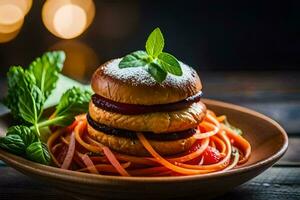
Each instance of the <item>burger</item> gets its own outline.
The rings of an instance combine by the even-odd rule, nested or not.
[[[89,112],[87,116],[89,136],[101,143],[118,152],[138,156],[145,156],[149,154],[138,139],[136,133],[143,133],[155,150],[161,155],[172,155],[184,152],[191,148],[196,139],[192,136],[197,132],[197,125],[205,118],[206,106],[200,101],[202,85],[196,71],[184,63],[180,63],[183,75],[179,76],[168,74],[162,83],[157,82],[143,67],[118,68],[122,59],[113,59],[100,66],[92,76],[91,85],[94,92],[89,105]]]

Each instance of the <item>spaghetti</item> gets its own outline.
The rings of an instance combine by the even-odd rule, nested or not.
[[[87,123],[86,118],[82,115],[78,116],[71,126],[57,130],[50,136],[47,143],[54,165],[61,168],[65,169],[97,174],[110,175],[133,176],[171,176],[188,175],[205,174],[220,171],[226,171],[245,163],[249,159],[251,152],[251,146],[247,140],[240,135],[233,129],[225,124],[226,116],[216,116],[215,113],[209,110],[206,114],[204,120],[200,123],[194,136],[197,140],[189,151],[179,155],[170,157],[163,157],[156,152],[147,139],[142,133],[137,133],[137,137],[149,154],[149,157],[139,157],[115,152],[87,135]]]

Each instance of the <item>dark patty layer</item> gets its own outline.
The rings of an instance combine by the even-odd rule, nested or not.
[[[87,120],[90,126],[91,126],[96,130],[100,131],[106,134],[111,135],[122,137],[135,139],[137,138],[136,133],[136,132],[128,130],[123,129],[119,129],[113,128],[97,122],[92,119],[88,113],[87,115]],[[159,141],[169,141],[183,139],[188,138],[195,134],[197,130],[193,129],[188,129],[188,130],[177,132],[165,134],[156,134],[149,132],[143,132],[143,133],[147,139],[149,139]]]
[[[103,97],[97,94],[92,95],[92,102],[98,107],[111,112],[114,112],[127,115],[135,115],[148,113],[159,112],[168,112],[180,110],[188,107],[193,103],[200,101],[201,95],[202,97],[202,93],[201,91],[196,94],[181,101],[173,103],[166,104],[148,105],[144,105],[130,104],[115,102],[106,98]]]

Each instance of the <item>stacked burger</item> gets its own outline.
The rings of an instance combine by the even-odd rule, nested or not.
[[[137,133],[143,133],[155,150],[162,155],[174,155],[188,150],[196,140],[193,136],[196,133],[198,124],[202,121],[205,115],[206,109],[205,105],[200,101],[202,85],[196,72],[190,67],[183,63],[180,63],[182,75],[178,76],[168,74],[162,83],[157,82],[143,67],[119,68],[121,59],[114,59],[100,66],[93,75],[91,83],[94,94],[89,106],[89,112],[87,116],[88,122],[88,132],[89,136],[106,146],[117,152],[138,156],[145,156],[149,154],[137,138]]]

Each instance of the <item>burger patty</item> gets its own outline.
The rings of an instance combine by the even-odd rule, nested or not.
[[[202,95],[202,91],[200,91],[200,92],[181,101],[172,103],[165,104],[147,105],[130,104],[117,102],[111,100],[101,96],[97,94],[92,95],[92,101],[94,105],[102,109],[109,111],[127,115],[135,115],[148,113],[159,112],[168,112],[181,110],[188,107],[193,103],[200,101],[200,99]]]
[[[101,124],[111,127],[139,132],[151,132],[159,134],[167,134],[171,132],[180,132],[188,129],[195,128],[203,119],[205,117],[206,109],[205,105],[201,102],[194,103],[187,108],[181,110],[169,112],[159,112],[149,113],[137,115],[126,115],[118,113],[112,112],[99,108],[92,102],[90,102],[89,109],[89,113],[93,120]]]
[[[137,137],[136,132],[128,130],[122,129],[113,128],[97,122],[93,120],[89,114],[87,114],[87,118],[88,124],[96,130],[104,133],[110,135],[132,139],[136,139]],[[176,132],[165,134],[155,134],[151,132],[143,132],[144,136],[148,139],[159,141],[169,141],[183,139],[193,136],[196,132],[196,129],[192,128],[194,129],[189,129],[184,131]]]
[[[93,128],[89,123],[88,126],[88,133],[90,137],[104,145],[105,145],[112,149],[112,150],[126,154],[138,156],[149,156],[148,152],[140,142],[138,139],[135,139],[106,134]],[[184,139],[165,141],[148,140],[152,147],[161,155],[173,155],[184,152],[190,149],[196,140],[197,139],[192,136]]]

